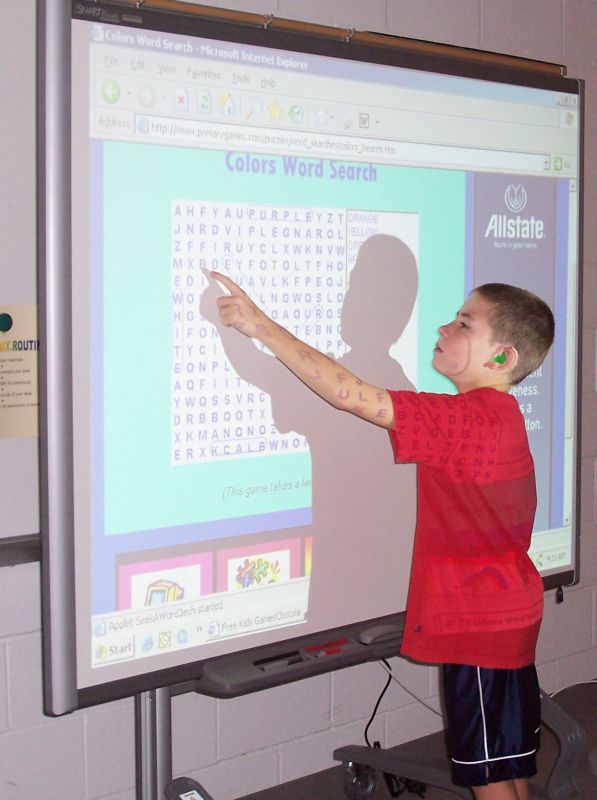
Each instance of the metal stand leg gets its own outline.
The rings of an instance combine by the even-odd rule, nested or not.
[[[346,791],[350,798],[364,798],[373,791],[374,781],[367,780],[366,769],[373,770],[445,789],[456,795],[470,800],[470,791],[452,784],[447,759],[428,755],[420,756],[411,752],[396,750],[390,751],[360,746],[345,746],[334,751],[333,758],[343,762],[347,769]],[[550,697],[541,691],[542,722],[557,736],[560,752],[544,789],[531,784],[530,793],[531,800],[584,800],[576,785],[572,774],[585,748],[586,736],[582,728]]]
[[[165,687],[135,696],[136,769],[136,800],[213,800],[206,790],[195,780],[187,777],[172,778],[172,746],[171,695],[170,688]]]
[[[582,800],[583,795],[578,789],[574,780],[574,772],[577,764],[584,751],[586,744],[586,735],[584,731],[572,717],[564,711],[554,699],[541,692],[541,706],[543,723],[548,726],[557,737],[560,748],[559,756],[549,777],[546,788],[548,800]]]
[[[164,796],[164,787],[172,780],[171,697],[169,688],[161,688],[135,696],[136,767],[136,800],[161,800]]]

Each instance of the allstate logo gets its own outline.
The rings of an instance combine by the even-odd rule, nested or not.
[[[527,194],[523,184],[509,184],[505,192],[504,199],[507,208],[514,217],[507,214],[493,213],[490,218],[486,227],[484,237],[496,240],[506,240],[496,244],[496,246],[520,246],[513,240],[529,240],[525,243],[525,247],[536,247],[536,242],[545,238],[545,227],[543,219],[537,218],[533,215],[524,219],[520,214],[527,204]],[[507,240],[511,240],[511,245]]]
[[[520,184],[516,186],[514,184],[510,184],[507,188],[504,197],[507,208],[513,213],[520,213],[525,208],[527,201],[527,196],[525,188]]]

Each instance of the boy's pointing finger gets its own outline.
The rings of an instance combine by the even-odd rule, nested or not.
[[[215,279],[222,285],[232,294],[245,294],[242,290],[238,285],[227,276],[220,273],[216,271],[212,271],[211,276]]]

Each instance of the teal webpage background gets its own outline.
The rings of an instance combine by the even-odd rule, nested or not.
[[[247,203],[315,208],[319,207],[416,213],[419,217],[418,388],[429,391],[453,391],[449,383],[431,370],[431,359],[439,325],[451,319],[463,300],[465,277],[465,249],[466,173],[376,165],[376,181],[350,181],[321,177],[288,177],[283,174],[281,157],[267,156],[281,167],[272,174],[249,174],[227,170],[224,152],[109,142],[100,145],[103,163],[102,213],[103,251],[97,270],[97,296],[91,301],[100,307],[102,351],[94,365],[96,404],[101,419],[95,421],[103,431],[103,460],[98,477],[103,489],[103,534],[113,535],[287,511],[310,507],[310,489],[299,479],[310,476],[309,454],[274,455],[172,467],[170,459],[171,379],[171,200]],[[223,497],[224,486],[246,483],[248,474],[254,484],[280,480],[296,481],[300,489],[245,498]]]

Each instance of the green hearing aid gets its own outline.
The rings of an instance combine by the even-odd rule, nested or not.
[[[492,360],[496,363],[501,365],[505,364],[507,360],[507,356],[503,351],[502,353],[496,354],[493,358]]]

